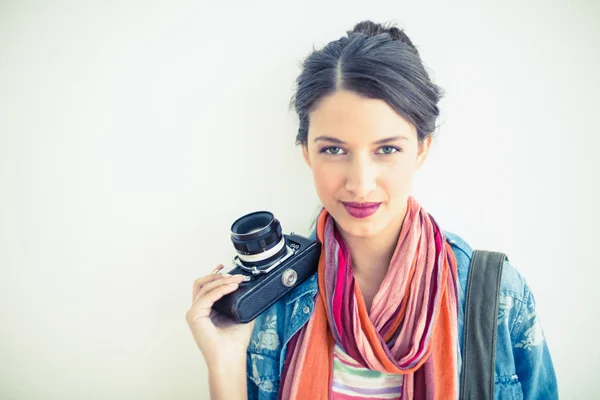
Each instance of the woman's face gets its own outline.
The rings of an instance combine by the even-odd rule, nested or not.
[[[341,90],[321,99],[314,111],[310,113],[307,145],[303,147],[304,158],[312,171],[317,193],[323,205],[335,220],[342,233],[360,237],[370,237],[393,225],[398,228],[405,215],[408,197],[411,189],[413,172],[424,162],[431,142],[430,137],[419,144],[415,127],[397,113],[383,100],[362,97],[353,92]]]

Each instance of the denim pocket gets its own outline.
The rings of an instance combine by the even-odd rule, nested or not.
[[[522,387],[517,375],[511,375],[509,376],[496,376],[495,379],[494,392],[495,390],[494,399],[499,400],[522,400],[524,397]]]

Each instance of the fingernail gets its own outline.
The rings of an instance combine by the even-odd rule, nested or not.
[[[224,266],[223,265],[219,265],[212,273],[213,274],[217,274],[220,270],[224,268]]]
[[[233,275],[226,273],[228,274],[224,274],[221,276],[226,277],[230,277]]]

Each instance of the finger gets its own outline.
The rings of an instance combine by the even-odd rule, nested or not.
[[[211,274],[195,280],[193,284],[192,297],[192,302],[194,301],[202,287],[208,283],[212,282],[216,280],[221,279],[223,278],[222,274],[218,274],[214,275]]]
[[[194,300],[202,286],[209,282],[222,278],[223,275],[219,272],[224,266],[220,265],[210,274],[202,277],[195,280],[193,284],[193,288],[192,301]]]
[[[230,284],[219,286],[209,291],[203,296],[198,296],[190,309],[188,313],[188,318],[195,319],[210,316],[214,303],[226,295],[236,290],[240,285],[235,283],[234,284]]]
[[[212,274],[216,274],[217,273],[225,267],[221,264],[220,264],[213,270]]]
[[[196,297],[205,295],[208,292],[219,286],[220,286],[232,283],[240,283],[243,279],[243,277],[239,275],[233,276],[225,274],[226,275],[221,275],[221,279],[216,279],[212,281],[207,283],[200,288]]]
[[[192,321],[201,318],[214,316],[214,314],[219,312],[214,311],[212,307],[222,297],[236,290],[239,285],[235,284],[225,285],[217,287],[206,294],[206,296],[198,296],[187,313],[186,317],[188,321]]]

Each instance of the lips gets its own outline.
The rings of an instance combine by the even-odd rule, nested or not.
[[[380,202],[366,202],[362,203],[352,202],[342,202],[345,208],[350,215],[356,218],[365,218],[370,216],[374,214],[377,210],[381,204]]]

